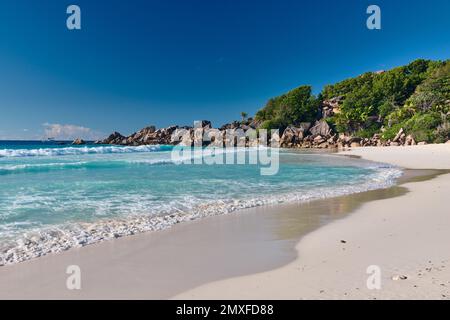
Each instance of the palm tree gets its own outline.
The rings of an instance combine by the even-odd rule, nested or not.
[[[246,119],[248,115],[249,114],[245,112],[241,112],[242,121],[244,122]]]

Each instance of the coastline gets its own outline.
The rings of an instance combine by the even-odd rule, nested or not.
[[[450,0],[426,1],[331,2],[269,1],[258,4],[220,0],[214,2],[148,1],[103,3],[94,0],[65,3],[49,1],[33,6],[19,0],[3,5],[1,60],[0,129],[0,300],[147,301],[156,306],[146,312],[207,318],[215,315],[272,316],[290,313],[276,301],[299,300],[450,300],[450,31]]]
[[[302,203],[320,199],[329,198],[389,187],[395,184],[395,180],[401,175],[401,170],[395,167],[386,167],[384,164],[345,159],[327,151],[317,151],[318,156],[334,163],[341,163],[347,166],[355,165],[370,168],[371,173],[361,177],[360,184],[328,184],[318,188],[296,188],[292,180],[289,184],[289,189],[280,190],[274,194],[257,194],[247,199],[239,197],[219,200],[206,200],[196,204],[190,204],[179,207],[163,208],[163,214],[153,211],[143,214],[103,218],[93,221],[76,222],[50,226],[25,233],[17,238],[0,244],[0,267],[42,257],[49,254],[58,254],[65,251],[83,247],[106,241],[147,232],[161,231],[172,227],[178,224],[213,216],[225,215],[251,208],[292,203]],[[292,154],[305,157],[314,157],[314,153],[285,149],[287,155]],[[51,149],[39,149],[39,155],[43,151],[47,153],[74,152],[73,148],[59,150]],[[99,151],[96,147],[89,150],[81,148],[75,148],[77,152],[86,153],[101,153],[103,149]],[[86,159],[78,168],[89,167],[89,163]],[[164,146],[153,146],[149,148],[158,150],[166,148]],[[149,149],[147,147],[136,147],[138,152]],[[317,176],[310,176],[307,180],[314,181]],[[34,154],[37,150],[28,150],[25,152]],[[157,162],[169,162],[171,161],[158,159]],[[61,168],[60,164],[56,163],[56,168]],[[30,166],[40,168],[40,164]],[[136,194],[141,194],[142,190],[138,190]],[[147,204],[146,208],[153,208]],[[284,181],[289,178],[285,175]],[[24,150],[18,150],[21,154]],[[117,149],[113,153],[119,153]],[[17,170],[16,164],[13,170]],[[70,167],[74,166],[72,161]],[[47,168],[48,164],[43,164]]]
[[[296,246],[297,254],[296,260],[285,266],[271,271],[211,283],[177,295],[175,299],[338,299],[450,299],[450,255],[448,251],[450,219],[447,204],[444,200],[450,189],[450,174],[446,173],[430,180],[406,183],[403,187],[407,188],[408,192],[397,197],[368,202],[347,217],[333,222],[305,236]],[[360,148],[340,153],[344,155],[359,156],[365,159],[385,162],[413,169],[450,169],[450,144],[428,145],[429,146]],[[369,290],[366,285],[368,277],[367,267],[377,265],[381,272],[381,290]]]
[[[389,198],[398,199],[409,193],[405,186],[395,186],[387,189],[382,189],[295,205],[285,204],[248,209],[243,213],[211,217],[177,225],[170,229],[154,233],[146,233],[104,242],[0,268],[0,286],[5,289],[0,292],[0,298],[9,299],[19,298],[64,299],[136,299],[199,298],[198,292],[210,286],[214,287],[218,284],[268,273],[276,272],[296,262],[298,252],[293,248],[306,233],[306,238],[335,223],[348,220],[342,218],[374,200],[385,201]],[[68,276],[65,272],[67,265],[80,265],[83,276],[82,290],[69,291],[64,284]],[[410,180],[422,180],[428,178],[423,176],[439,173],[420,170],[420,172],[409,172],[419,177],[409,177]],[[203,298],[219,298],[226,297],[227,290],[208,292]],[[232,298],[245,297],[246,289],[237,284],[241,294],[233,293]],[[283,294],[272,295],[260,298],[283,298]],[[259,298],[253,289],[253,293],[247,298]],[[216,296],[220,293],[226,296]]]
[[[209,217],[176,225],[172,228],[157,232],[144,233],[103,242],[6,266],[0,268],[0,286],[6,290],[0,291],[0,298],[83,299],[110,298],[165,299],[205,283],[227,278],[271,270],[293,261],[296,257],[295,245],[302,236],[335,219],[340,219],[365,202],[370,200],[391,197],[404,192],[403,188],[394,186],[387,189],[381,189],[302,203],[281,204],[250,208],[238,213]],[[83,274],[82,291],[69,291],[65,286],[67,265],[79,265]]]

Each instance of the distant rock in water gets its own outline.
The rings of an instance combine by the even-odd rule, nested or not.
[[[75,139],[72,143],[72,145],[83,145],[87,143],[82,139],[79,138]]]

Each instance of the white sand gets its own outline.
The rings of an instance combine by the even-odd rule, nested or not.
[[[399,197],[385,199],[395,191],[391,189],[376,191],[384,194],[378,200],[366,203],[347,218],[326,224],[327,219],[341,218],[364,201],[373,199],[365,193],[341,199],[329,199],[298,206],[276,206],[251,209],[244,214],[226,215],[178,225],[169,230],[123,238],[0,268],[0,299],[117,299],[214,298],[290,299],[307,298],[440,298],[450,297],[450,213],[446,200],[450,190],[450,175],[446,174],[431,181],[412,183],[405,185],[411,192]],[[351,151],[355,155],[360,154],[369,159],[385,161],[411,168],[450,168],[450,144],[407,148],[369,148]],[[379,265],[382,273],[382,290],[369,291],[366,287],[366,268],[370,265]],[[82,290],[68,290],[66,268],[70,265],[79,265],[82,273]],[[299,237],[324,224],[327,225],[305,236],[297,246],[298,260],[293,249]],[[391,276],[406,275],[409,279],[393,281]]]
[[[298,258],[293,262],[281,268],[266,272],[209,283],[178,295],[174,298],[196,299],[200,298],[215,299],[364,299],[450,299],[450,211],[448,203],[450,192],[450,174],[445,174],[428,181],[410,183],[403,185],[411,192],[399,197],[375,201],[367,203],[346,218],[333,222],[304,237],[297,246]],[[450,169],[450,144],[407,147],[359,148],[342,154],[358,155],[370,160],[385,162],[413,169]],[[372,265],[378,266],[381,271],[381,289],[368,290],[366,283],[368,277],[367,268]],[[399,276],[407,276],[404,280],[395,280]]]
[[[450,169],[450,143],[445,144],[434,144],[419,146],[415,146],[379,147],[372,147],[356,148],[349,151],[340,152],[342,154],[360,156],[369,160],[389,163],[406,168],[415,169]]]

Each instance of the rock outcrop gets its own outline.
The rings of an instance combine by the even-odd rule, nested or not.
[[[105,139],[103,140],[97,141],[96,144],[114,144],[118,145],[125,144],[126,142],[126,137],[122,135],[118,132],[113,132],[112,134]]]
[[[340,107],[345,97],[339,96],[331,99],[325,100],[322,103],[322,116],[323,118],[327,118],[332,116],[340,112]]]
[[[86,143],[83,139],[79,138],[75,139],[72,143],[72,145],[85,145]]]
[[[217,129],[212,128],[211,122],[206,120],[195,122],[194,127],[185,126],[181,127],[175,125],[159,129],[154,126],[148,126],[126,137],[117,132],[112,133],[109,137],[95,143],[102,144],[131,145],[131,146],[163,144],[168,145],[199,146],[213,145],[218,147],[225,146],[256,146],[264,140],[270,143],[279,142],[279,146],[285,148],[316,148],[320,149],[337,148],[348,148],[374,146],[408,146],[427,143],[423,142],[418,142],[402,128],[392,140],[383,140],[381,134],[375,134],[370,138],[355,137],[344,134],[337,134],[328,124],[326,120],[322,119],[317,121],[312,125],[308,123],[301,123],[297,126],[288,126],[281,134],[281,138],[269,140],[260,136],[256,139],[253,135],[257,135],[256,129],[262,124],[252,119],[245,121],[236,121],[225,124]],[[83,144],[82,139],[78,139],[72,144]]]
[[[236,121],[224,125],[217,129],[213,129],[210,121],[206,120],[196,121],[193,127],[187,126],[180,127],[175,125],[160,129],[156,129],[155,126],[148,126],[126,137],[117,132],[112,133],[108,138],[95,142],[98,144],[112,144],[133,146],[161,144],[170,145],[199,146],[204,146],[212,143],[216,146],[232,145],[249,146],[250,140],[245,134],[249,129],[254,129],[256,135],[256,130],[261,123],[251,118],[244,121]],[[253,140],[252,145],[258,145]]]
[[[169,126],[169,127],[156,130],[155,126],[148,126],[133,134],[126,138],[126,145],[132,145],[136,146],[141,145],[146,145],[167,144],[171,144],[171,138],[172,134],[179,126]]]
[[[332,131],[332,130],[328,124],[325,120],[319,120],[321,121],[316,121],[316,122],[313,127],[312,126],[309,130],[312,135],[317,136],[315,135],[327,136],[331,135]]]
[[[290,126],[291,127],[287,127],[283,133],[281,138],[280,143],[282,147],[295,147],[302,143],[305,136],[305,131],[301,128],[294,127]]]

